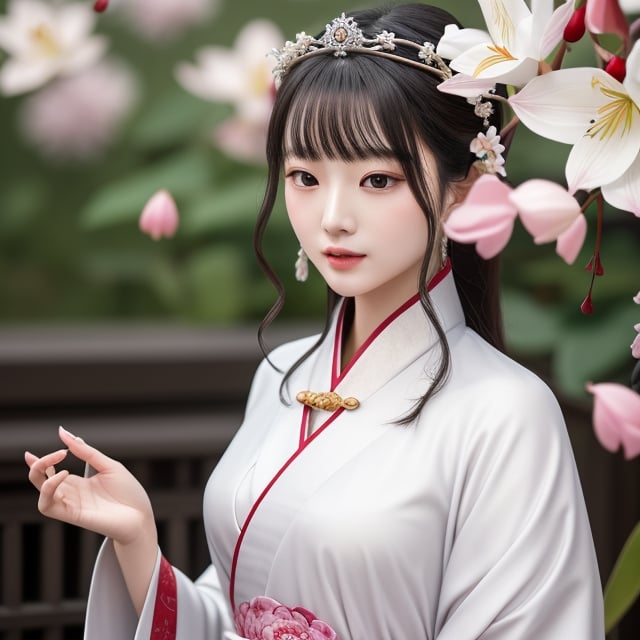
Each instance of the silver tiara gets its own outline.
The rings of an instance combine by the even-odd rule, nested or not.
[[[421,45],[412,41],[396,37],[393,32],[384,31],[373,38],[366,38],[354,19],[343,14],[327,24],[324,34],[318,39],[308,35],[304,32],[297,34],[295,42],[287,41],[281,49],[274,49],[272,53],[277,61],[273,71],[277,87],[289,69],[302,59],[315,55],[331,52],[337,57],[343,57],[350,53],[361,53],[380,56],[433,73],[442,80],[451,78],[452,74],[451,70],[444,61],[435,51],[435,46],[428,41]],[[406,58],[393,53],[397,45],[404,45],[417,50],[417,59]]]

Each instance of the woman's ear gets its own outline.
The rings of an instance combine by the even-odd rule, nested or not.
[[[446,220],[452,208],[464,201],[471,187],[480,175],[481,175],[476,166],[472,164],[465,178],[460,181],[452,182],[449,186],[443,212],[443,218]]]

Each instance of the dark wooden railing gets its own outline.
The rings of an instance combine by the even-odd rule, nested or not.
[[[162,548],[173,563],[195,578],[209,563],[201,515],[202,492],[208,476],[239,425],[251,377],[260,357],[253,329],[205,330],[143,327],[122,329],[87,328],[0,330],[0,639],[5,640],[74,640],[82,637],[82,623],[92,566],[100,540],[98,536],[43,518],[36,509],[37,494],[28,482],[23,457],[25,448],[38,454],[58,447],[56,428],[59,423],[126,464],[149,491],[155,509]],[[640,518],[640,465],[603,451],[594,439],[588,408],[563,403],[585,493],[602,575],[607,576],[626,536]],[[627,640],[636,639],[640,616],[637,605],[612,638]],[[273,344],[310,331],[301,327],[273,335]],[[80,465],[71,463],[71,471],[82,472]]]

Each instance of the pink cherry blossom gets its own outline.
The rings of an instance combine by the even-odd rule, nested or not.
[[[509,199],[510,187],[492,174],[483,174],[475,181],[468,193],[463,203],[452,210],[444,225],[445,232],[449,238],[462,243],[475,243],[478,254],[486,259],[493,257],[499,253],[507,243],[511,235],[517,213],[516,207]]]
[[[249,602],[243,602],[236,608],[235,621],[237,630],[240,635],[248,640],[337,640],[337,636],[334,630],[327,624],[317,619],[313,613],[301,607],[291,609],[268,597],[261,596],[253,599]]]
[[[615,453],[621,445],[624,451],[625,458],[630,459],[640,454],[640,395],[628,387],[615,383],[603,383],[599,384],[587,384],[586,389],[594,395],[593,423],[596,436],[605,449]]]
[[[100,156],[115,139],[126,118],[136,104],[138,93],[137,80],[129,68],[122,63],[106,59],[92,67],[69,77],[57,79],[36,93],[32,94],[21,103],[18,115],[20,127],[25,138],[46,156],[56,161],[87,160]]]
[[[157,240],[164,236],[169,237],[173,236],[178,228],[179,220],[179,216],[176,204],[169,192],[165,190],[160,190],[151,197],[144,207],[139,220],[139,226],[141,230],[149,235],[155,240]]]
[[[636,304],[640,304],[640,290],[633,298],[633,300]]]
[[[611,33],[617,35],[626,42],[629,36],[629,27],[625,16],[620,7],[618,0],[589,0],[586,4],[585,24],[588,31],[595,34]]]
[[[584,242],[587,230],[586,220],[576,199],[558,184],[547,180],[533,179],[525,182],[512,191],[509,197],[516,206],[523,224],[527,230],[533,237],[536,245],[557,240],[557,252],[569,265],[574,262]]]
[[[634,329],[636,330],[637,334],[634,340],[631,345],[632,355],[635,359],[640,359],[640,323],[634,325]]]

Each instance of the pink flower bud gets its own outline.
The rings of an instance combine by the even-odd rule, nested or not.
[[[109,0],[95,0],[94,5],[94,11],[98,12],[99,13],[103,12],[106,10],[108,6]]]
[[[178,228],[179,220],[179,216],[176,204],[174,200],[168,191],[163,189],[155,193],[148,201],[143,209],[139,221],[140,230],[149,235],[155,240],[157,240],[164,236],[169,237],[173,236]]]
[[[585,24],[586,2],[581,7],[575,10],[566,26],[565,27],[563,35],[563,39],[567,42],[576,42],[581,39],[585,32]]]
[[[620,7],[618,0],[589,0],[585,3],[586,9],[585,22],[586,26],[590,33],[597,34],[609,33],[619,36],[624,42],[628,42],[629,34],[629,26],[626,18]]]
[[[618,56],[613,56],[605,66],[605,71],[617,80],[622,83],[625,78],[626,74],[626,59]]]

